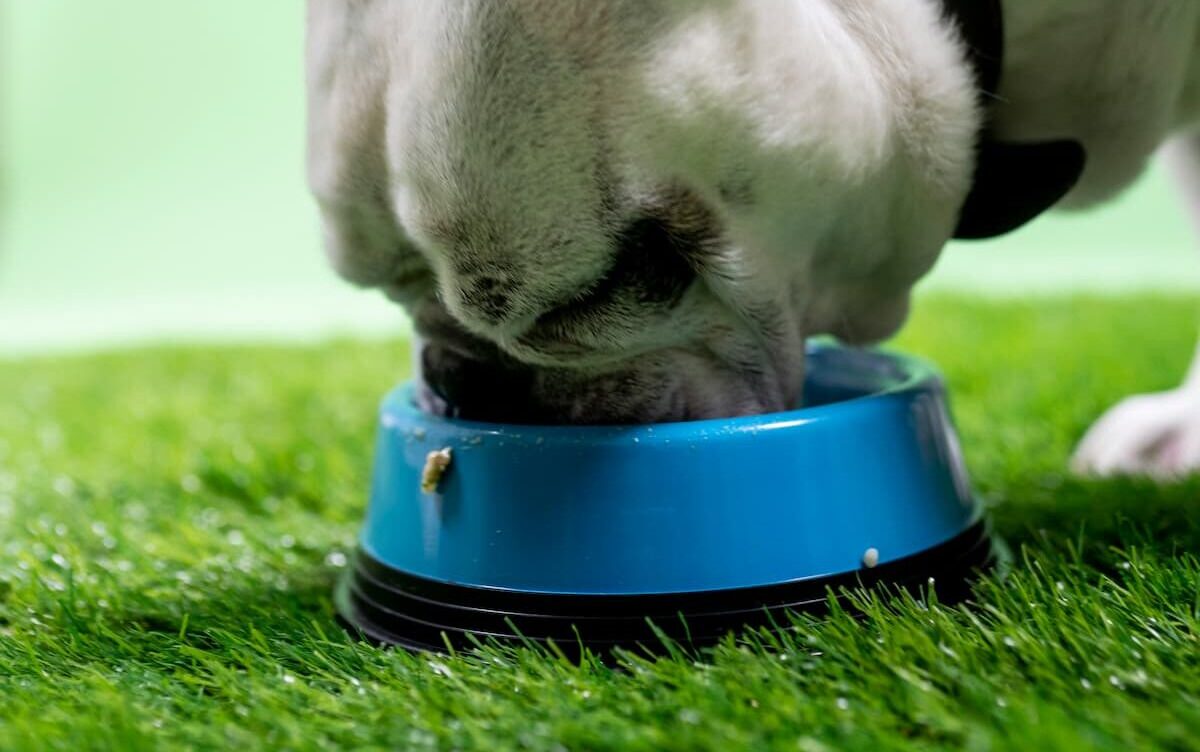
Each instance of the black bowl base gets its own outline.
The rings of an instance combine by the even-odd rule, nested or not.
[[[843,591],[860,587],[904,590],[922,598],[932,586],[940,603],[958,603],[970,597],[973,579],[997,564],[1000,558],[983,520],[947,542],[917,554],[870,569],[767,586],[697,592],[644,595],[557,595],[448,584],[394,570],[360,551],[337,588],[336,603],[340,618],[352,631],[369,640],[419,651],[465,650],[491,640],[529,645],[544,645],[552,641],[558,650],[575,657],[585,648],[604,655],[616,647],[660,654],[668,649],[664,636],[679,646],[697,648],[713,645],[731,631],[759,627],[781,628],[789,624],[787,612],[826,613],[833,597],[852,610]]]

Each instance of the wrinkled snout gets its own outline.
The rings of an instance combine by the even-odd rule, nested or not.
[[[418,400],[422,408],[436,414],[476,421],[521,424],[617,425],[672,422],[773,412],[791,407],[792,402],[765,399],[779,390],[763,388],[750,374],[731,371],[679,350],[637,358],[607,370],[556,368],[526,365],[496,350],[472,354],[443,343],[420,341]]]

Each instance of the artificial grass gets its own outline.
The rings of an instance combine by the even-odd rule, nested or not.
[[[286,748],[643,749],[1099,749],[1195,748],[1200,719],[1200,482],[1078,481],[1063,472],[1071,445],[1102,408],[1129,392],[1171,387],[1184,371],[1194,343],[1196,314],[1192,301],[1145,297],[988,303],[926,298],[897,346],[935,358],[945,370],[976,488],[995,508],[997,527],[1017,552],[1008,579],[983,582],[974,608],[951,608],[899,599],[864,603],[869,618],[798,619],[789,635],[738,635],[711,652],[653,661],[629,654],[613,667],[590,659],[578,665],[531,650],[498,650],[434,657],[380,649],[350,640],[333,621],[329,593],[350,552],[364,502],[376,403],[407,363],[404,344],[337,343],[307,348],[168,348],[0,363],[0,726],[0,749]]]

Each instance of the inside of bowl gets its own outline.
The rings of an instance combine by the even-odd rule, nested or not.
[[[809,345],[804,391],[798,408],[817,407],[864,397],[901,388],[932,374],[923,362],[903,356],[875,350],[843,347],[831,342],[818,341]],[[411,406],[421,410],[414,390],[408,390],[403,397]]]
[[[911,362],[876,351],[836,347],[827,345],[817,345],[809,350],[807,364],[807,373],[802,407],[814,407],[857,398],[896,388],[913,379],[915,375]]]

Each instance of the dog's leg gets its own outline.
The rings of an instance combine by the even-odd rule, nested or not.
[[[1179,477],[1200,471],[1200,344],[1189,372],[1182,386],[1170,391],[1128,398],[1111,409],[1088,431],[1079,446],[1072,461],[1072,469],[1081,474],[1105,476],[1124,474],[1146,475],[1166,479]],[[1200,132],[1169,143],[1163,153],[1179,184],[1195,227],[1200,233]]]

